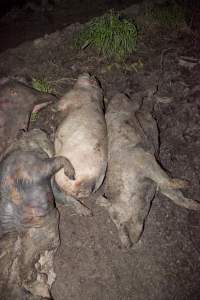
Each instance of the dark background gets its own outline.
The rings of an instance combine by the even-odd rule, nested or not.
[[[11,1],[5,0],[1,0],[0,3],[0,15],[2,15],[7,12],[13,7],[15,7],[15,6],[20,8],[21,7],[27,2],[30,2],[26,0],[9,0]],[[198,0],[192,0],[190,1],[186,0],[179,0],[176,2],[182,3],[188,7],[199,6],[200,6],[200,1]],[[102,0],[102,2],[108,2],[106,3],[110,5],[115,4],[119,4],[119,1],[122,5],[123,3],[128,1],[118,0]],[[81,2],[82,4],[85,2],[89,3],[88,2],[88,0],[66,0],[66,2],[71,2],[69,1],[77,2]],[[33,3],[34,1],[39,4],[40,0],[32,0]],[[142,2],[142,0],[137,0],[139,1],[131,1],[134,3],[138,2]],[[53,0],[50,0],[50,2],[52,1],[53,3]],[[168,2],[170,2],[169,0]]]

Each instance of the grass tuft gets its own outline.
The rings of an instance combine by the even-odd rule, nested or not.
[[[32,81],[32,87],[37,90],[41,92],[51,93],[55,92],[54,91],[50,84],[44,79],[39,79],[33,78]]]
[[[38,113],[36,112],[32,112],[31,114],[30,121],[32,122],[36,122],[38,118]]]
[[[136,26],[133,22],[121,17],[117,12],[116,14],[113,10],[108,13],[100,17],[92,19],[78,35],[75,39],[75,44],[79,49],[83,49],[89,46],[97,50],[99,54],[104,56],[108,58],[112,58],[118,60],[123,60],[136,50],[136,46],[137,38],[138,34]]]

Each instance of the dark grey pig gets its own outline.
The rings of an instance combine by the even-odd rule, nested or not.
[[[0,164],[0,266],[0,291],[1,299],[11,300],[12,299],[51,299],[50,290],[52,284],[55,280],[56,275],[53,270],[53,260],[54,254],[59,245],[59,238],[58,223],[59,219],[58,212],[54,204],[54,197],[51,186],[51,178],[60,168],[64,168],[66,175],[72,178],[74,175],[74,170],[71,164],[66,158],[62,157],[49,158],[52,152],[52,145],[49,141],[47,135],[38,128],[24,134],[23,136],[7,149]]]
[[[62,168],[64,168],[66,176],[72,178],[74,174],[74,170],[70,162],[65,157],[59,157],[49,158],[50,152],[50,145],[47,137],[45,133],[37,129],[25,134],[19,141],[16,141],[14,145],[7,149],[3,159],[0,164],[0,236],[7,232],[20,231],[27,227],[38,226],[40,225],[40,221],[54,208],[54,199],[51,187],[51,178],[56,172]]]
[[[128,247],[137,242],[140,238],[143,230],[145,218],[147,217],[150,207],[151,202],[154,197],[156,192],[159,191],[171,199],[174,203],[187,209],[200,210],[200,203],[191,199],[185,198],[179,188],[183,188],[187,186],[186,182],[180,179],[172,179],[167,174],[159,165],[154,156],[158,149],[158,132],[156,123],[151,114],[141,111],[137,111],[136,104],[123,94],[118,94],[110,101],[106,114],[106,118],[108,134],[108,168],[106,178],[106,198],[99,198],[99,204],[106,207],[119,232],[119,236],[123,245]]]

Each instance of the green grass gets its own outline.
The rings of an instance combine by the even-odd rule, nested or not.
[[[44,79],[39,79],[33,78],[32,81],[32,87],[37,90],[41,92],[51,93],[55,92],[54,91],[50,84]]]
[[[36,121],[38,118],[38,113],[36,112],[32,112],[30,119],[31,122],[36,122]]]
[[[147,16],[149,17],[156,23],[163,27],[170,29],[175,29],[179,27],[185,23],[185,12],[183,7],[173,2],[172,3],[164,5],[154,5],[153,7],[149,7],[147,11]]]
[[[100,17],[92,19],[78,35],[75,39],[75,44],[79,49],[83,49],[87,47],[91,47],[97,50],[98,54],[103,56],[107,58],[112,58],[118,60],[123,60],[136,50],[136,46],[137,38],[138,34],[137,29],[135,24],[127,19],[121,18],[119,14],[113,11],[110,12]]]

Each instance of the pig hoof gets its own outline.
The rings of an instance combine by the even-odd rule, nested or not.
[[[181,189],[188,188],[189,186],[189,182],[185,180],[174,178],[172,179],[170,179],[169,188],[176,189]]]
[[[71,180],[74,180],[75,178],[75,171],[72,165],[71,164],[70,162],[69,164],[66,164],[68,165],[64,168],[64,172],[67,177]]]
[[[185,189],[185,188],[189,188],[190,186],[190,185],[189,181],[180,179],[174,179],[175,184],[176,188]]]

